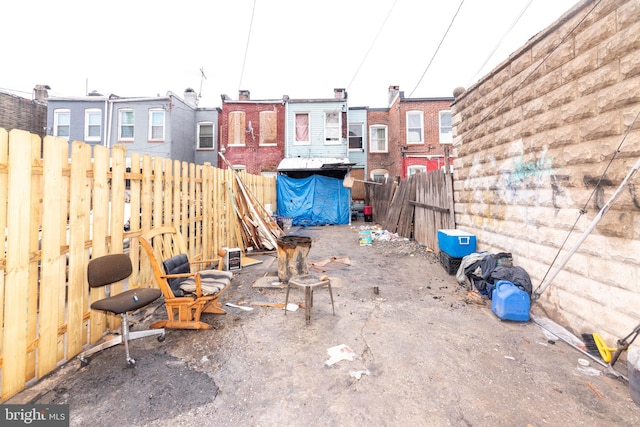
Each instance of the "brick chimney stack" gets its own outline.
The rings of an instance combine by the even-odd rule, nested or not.
[[[250,91],[248,90],[239,90],[239,100],[242,101],[246,101],[250,100]]]
[[[346,90],[343,88],[335,88],[334,91],[335,99],[340,100],[345,100],[346,98]]]

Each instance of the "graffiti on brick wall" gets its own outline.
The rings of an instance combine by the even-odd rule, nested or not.
[[[543,182],[545,177],[554,175],[556,172],[553,167],[553,159],[546,156],[546,150],[542,154],[539,158],[529,161],[525,161],[523,152],[517,157],[511,160],[513,165],[511,170],[507,171],[505,175],[506,186],[512,188],[516,188],[521,185],[528,186]]]
[[[516,156],[506,160],[501,164],[491,155],[483,157],[479,155],[475,158],[468,177],[465,183],[465,188],[473,189],[469,195],[469,203],[482,206],[476,213],[474,220],[475,224],[486,226],[505,217],[508,206],[542,206],[551,203],[555,208],[559,208],[571,205],[570,194],[565,188],[570,177],[558,174],[559,168],[553,164],[553,158],[549,156],[545,147],[532,160],[526,160],[521,140],[513,142],[511,152],[519,152]],[[489,174],[490,171],[496,171],[496,174]]]

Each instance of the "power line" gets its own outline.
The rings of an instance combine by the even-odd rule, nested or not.
[[[507,35],[512,31],[515,26],[519,21],[526,11],[527,11],[533,0],[529,0],[519,14],[514,20],[510,26],[502,36],[498,42],[482,64],[471,78],[467,86],[471,84],[493,56],[497,50],[502,44]]]
[[[350,87],[358,74],[363,65],[382,31],[385,26],[387,21],[391,14],[398,0],[395,0],[385,18],[382,24],[374,38],[363,58],[347,87],[347,92]]]
[[[423,73],[418,82],[414,88],[409,95],[409,98],[411,98],[413,94],[422,81],[439,50],[447,35],[457,16],[465,0],[461,0],[457,10],[450,22],[448,27],[436,49],[432,57]]]
[[[252,28],[255,12],[256,0],[254,0],[253,5],[252,12],[249,29],[245,51],[242,68],[239,84],[238,90],[240,90],[242,86],[242,82],[245,68],[248,51],[249,46],[250,42]]]

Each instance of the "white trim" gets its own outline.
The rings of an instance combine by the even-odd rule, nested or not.
[[[132,108],[122,108],[118,110],[118,141],[125,141],[127,142],[134,141],[135,133],[135,110]],[[133,123],[129,124],[125,124],[123,125],[122,121],[123,113],[131,113],[133,118]],[[132,136],[123,137],[122,132],[124,126],[131,127],[132,131]]]
[[[380,124],[378,125],[373,125],[369,126],[369,153],[388,153],[388,126]],[[383,150],[374,149],[373,143],[376,142],[373,137],[372,132],[375,129],[384,129],[384,144],[385,146]]]
[[[450,110],[441,110],[438,115],[439,129],[438,127],[439,141],[440,144],[453,144],[453,133],[452,114]],[[451,124],[449,133],[442,133],[442,115],[448,113],[450,118],[450,122]]]
[[[214,124],[212,121],[203,121],[196,123],[196,131],[197,135],[196,139],[197,143],[196,150],[206,151],[215,150],[215,132],[216,132]],[[201,125],[211,126],[212,131],[211,138],[212,138],[211,147],[201,147],[200,142],[201,142],[200,137]]]
[[[98,142],[101,140],[102,132],[102,110],[95,108],[85,109],[84,128],[84,142]],[[90,136],[89,128],[98,126],[98,136]],[[96,124],[90,124],[90,118],[91,116],[99,118],[99,122]]]
[[[411,145],[424,144],[425,138],[424,113],[423,111],[416,110],[406,111],[405,117],[406,129],[406,144]],[[410,128],[409,123],[409,117],[413,115],[419,115],[420,125],[420,141],[411,141],[410,136],[410,129],[418,129],[416,128]]]
[[[153,142],[165,142],[166,120],[166,114],[163,108],[150,108],[148,112],[148,141]],[[161,113],[162,121],[162,125],[154,125],[153,119],[156,113]],[[154,128],[159,128],[157,127],[161,128],[162,136],[154,138],[153,133]]]
[[[71,114],[70,109],[55,109],[54,114],[53,135],[64,139],[68,141],[70,137],[71,125]],[[59,127],[66,127],[69,135],[59,135]],[[62,116],[66,116],[68,119],[68,124],[59,125],[61,115]]]

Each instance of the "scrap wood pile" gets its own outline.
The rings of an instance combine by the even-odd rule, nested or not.
[[[220,152],[219,154],[227,164],[230,170],[233,170],[234,180],[230,184],[229,188],[232,205],[238,219],[235,232],[239,244],[242,243],[243,249],[252,248],[257,251],[262,250],[271,251],[277,248],[277,238],[285,234],[273,219],[269,213],[255,197],[245,185],[240,176],[233,168]]]

